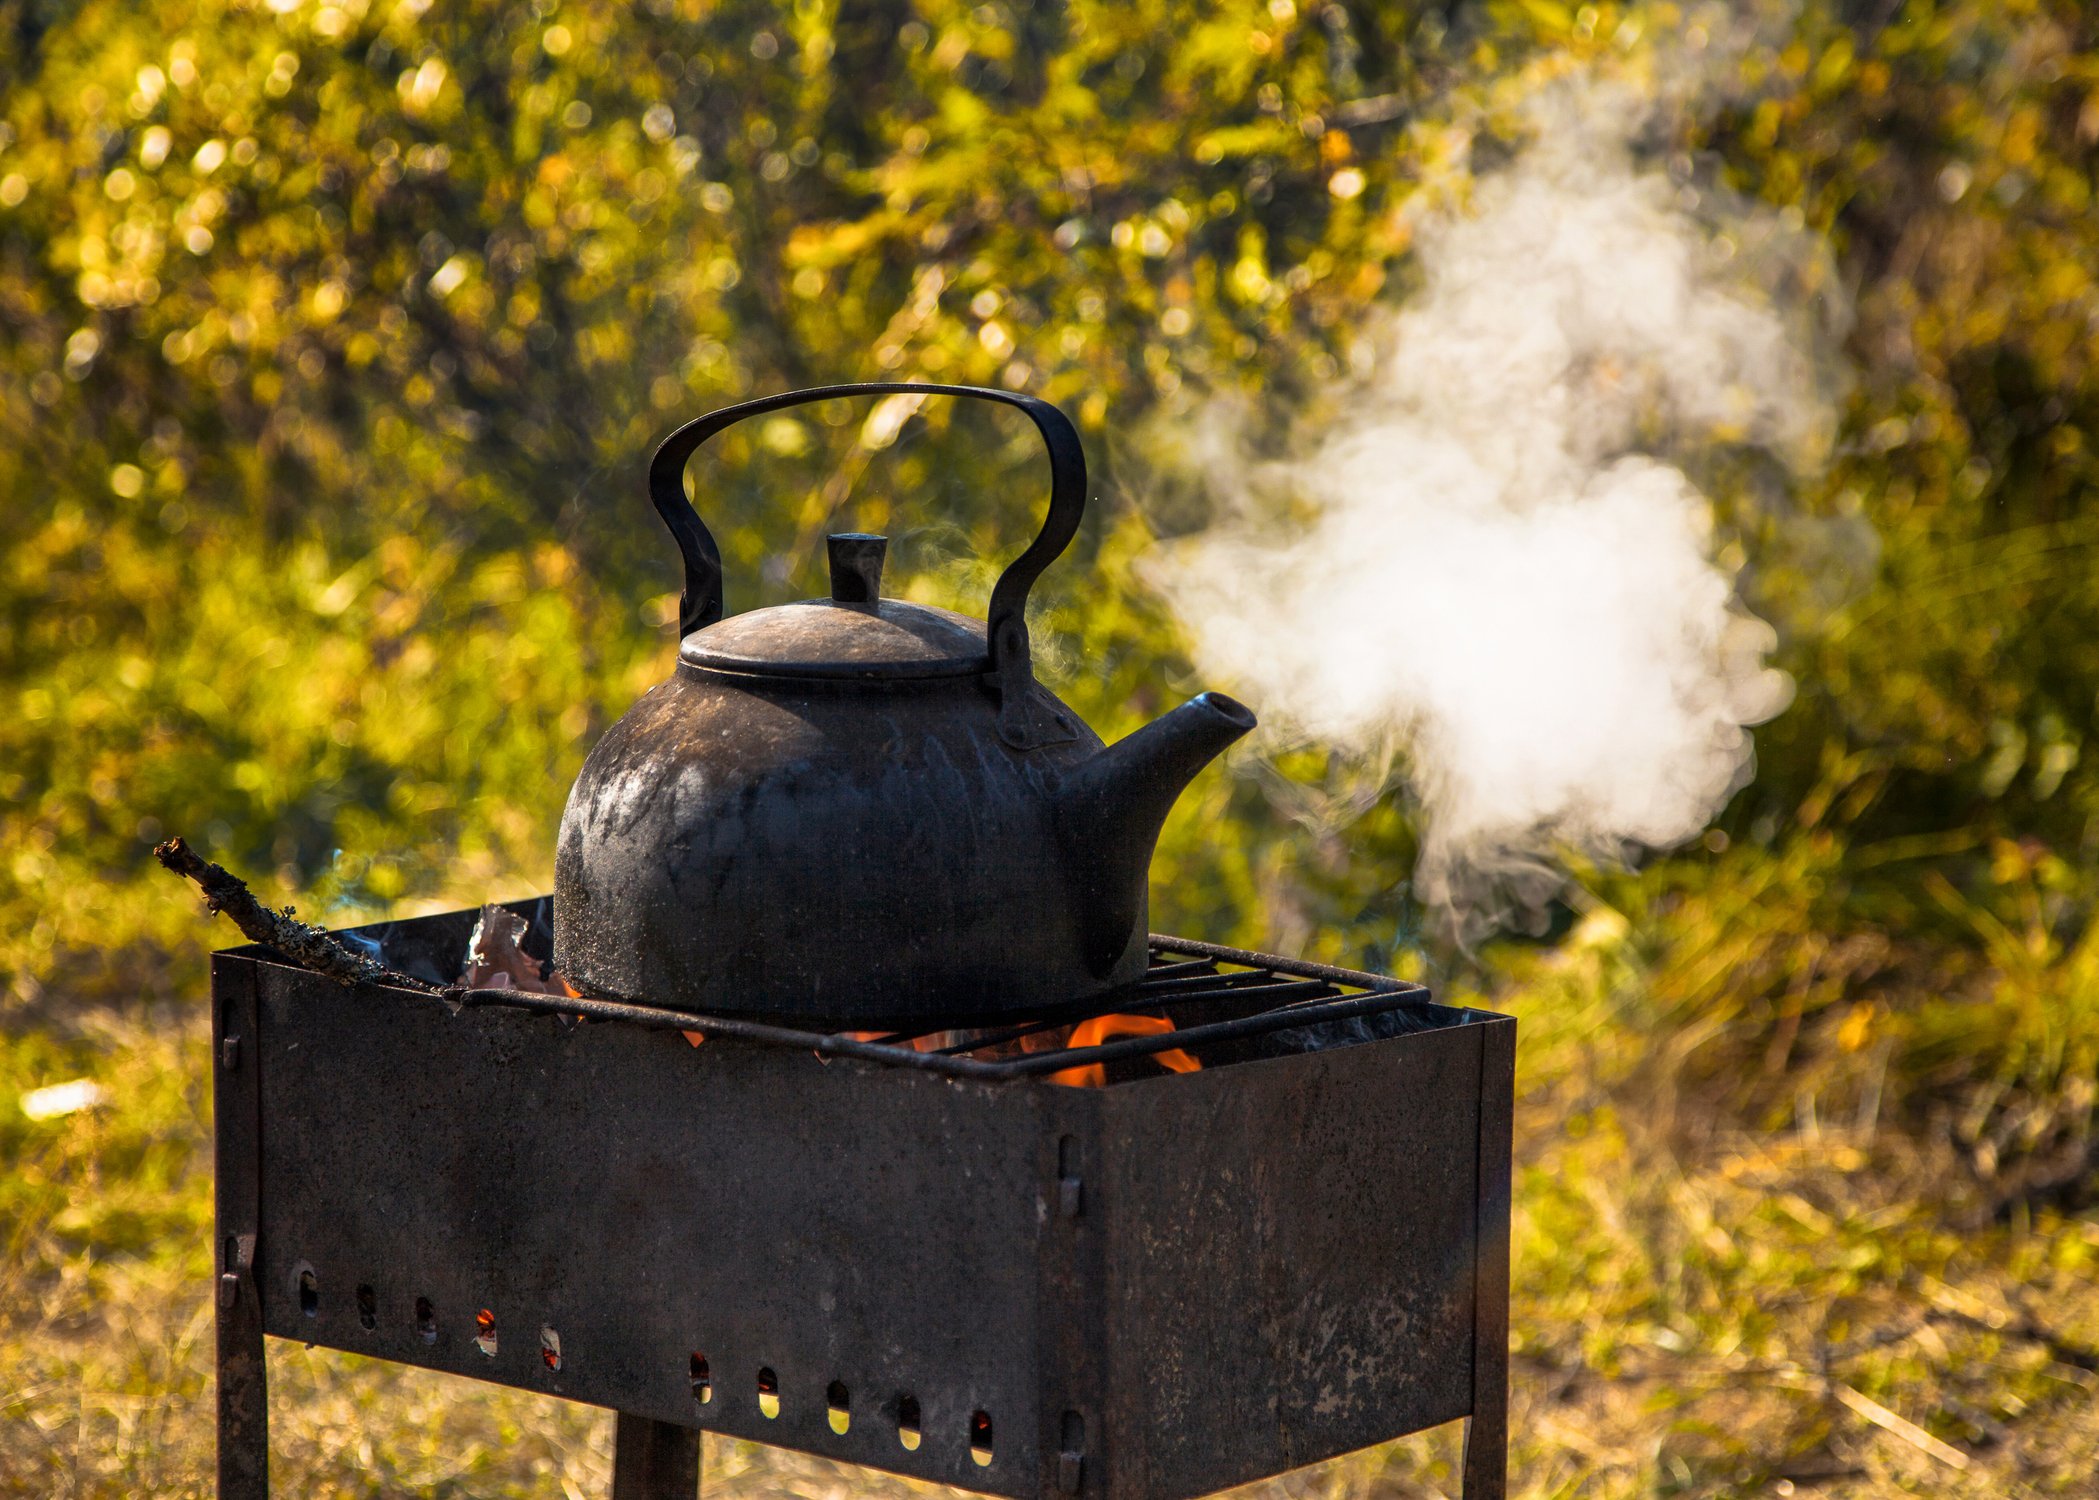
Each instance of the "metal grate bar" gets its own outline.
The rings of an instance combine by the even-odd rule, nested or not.
[[[1206,958],[1176,962],[1154,962],[1138,984],[1149,985],[1163,979],[1178,977],[1183,974],[1194,973],[1215,973],[1215,962]]]
[[[1076,1024],[1067,1019],[1046,1019],[1010,1026],[975,1036],[968,1041],[936,1049],[940,1055],[964,1055],[1007,1044],[1014,1041]]]
[[[1241,986],[1254,985],[1275,978],[1271,973],[1252,971],[1224,974],[1216,973],[1213,968],[1209,973],[1190,974],[1174,978],[1154,980],[1149,977],[1138,981],[1133,988],[1146,995],[1186,992],[1205,993],[1217,992]]]

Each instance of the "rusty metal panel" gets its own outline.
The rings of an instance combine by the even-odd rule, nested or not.
[[[1479,1044],[1468,1024],[1111,1090],[1105,1130],[1117,1147],[1102,1195],[1113,1238],[1108,1250],[1108,1494],[1159,1500],[1208,1493],[1464,1416],[1471,1410]]]
[[[1036,1237],[1047,1213],[1056,1137],[1042,1127],[1039,1094],[713,1040],[695,1049],[678,1034],[481,1008],[453,1014],[432,1000],[259,964],[262,1005],[264,1310],[268,1332],[1006,1495],[1036,1493],[1039,1349]],[[978,1467],[968,1440],[975,1412],[994,1422],[993,1463]],[[842,1436],[831,1429],[825,1393],[833,1381],[846,1386],[851,1422]],[[921,1441],[909,1452],[898,1435],[907,1397],[917,1400]],[[694,1355],[707,1361],[707,1402],[694,1399]],[[775,1386],[777,1417],[760,1407],[761,1370]],[[482,1309],[494,1317],[492,1352],[477,1340]],[[560,1369],[549,1366],[542,1330],[559,1337]]]

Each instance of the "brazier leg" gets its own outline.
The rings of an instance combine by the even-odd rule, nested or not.
[[[217,1314],[217,1476],[219,1500],[268,1500],[267,1381],[260,1314],[251,1280],[244,1289],[236,1273],[221,1273]]]
[[[268,1500],[267,1382],[263,1316],[258,1278],[260,1199],[259,1102],[259,1006],[252,975],[215,961],[213,982],[216,1245],[215,1311],[217,1354],[217,1475],[219,1500]]]
[[[701,1434],[694,1430],[619,1411],[616,1415],[612,1500],[695,1500],[699,1490],[701,1466]]]
[[[1463,1500],[1503,1500],[1506,1495],[1510,1262],[1510,1221],[1512,1205],[1512,1132],[1515,1025],[1503,1019],[1480,1026],[1481,1055],[1475,1234],[1475,1326],[1473,1400],[1465,1438]]]
[[[1461,1494],[1464,1500],[1505,1500],[1507,1491],[1506,1466],[1506,1412],[1497,1412],[1490,1418],[1485,1414],[1476,1412],[1467,1422],[1464,1449],[1464,1468]]]

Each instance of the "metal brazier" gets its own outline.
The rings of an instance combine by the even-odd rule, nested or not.
[[[931,1054],[740,1020],[708,1020],[695,1048],[684,1015],[609,1002],[484,990],[473,1004],[369,983],[347,988],[250,947],[213,958],[220,1446],[222,1500],[267,1495],[266,1334],[618,1410],[614,1497],[692,1500],[702,1430],[1025,1500],[1183,1500],[1467,1415],[1465,1500],[1504,1496],[1513,1020],[1433,1005],[1418,986],[1163,938],[1152,980],[1130,1003],[1180,1022],[1171,1036],[981,1060],[1009,1026],[962,1038],[962,1055]],[[449,978],[478,914],[461,911],[362,930],[397,968]],[[1172,1038],[1203,1064],[1183,1073],[1109,1055]],[[1010,1070],[1106,1061],[1105,1086],[1078,1088]],[[540,903],[517,903],[537,954]]]

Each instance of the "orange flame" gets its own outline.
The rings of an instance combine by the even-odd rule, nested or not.
[[[1171,1032],[1176,1028],[1168,1018],[1129,1014],[1109,1014],[1094,1017],[1080,1023],[1074,1029],[1065,1045],[1074,1049],[1099,1045],[1112,1038],[1151,1036]],[[1106,1082],[1106,1064],[1097,1062],[1056,1071],[1051,1076],[1051,1082],[1076,1087],[1104,1087]],[[1183,1049],[1168,1048],[1149,1055],[1151,1060],[1176,1073],[1199,1071],[1201,1063]]]
[[[1171,1019],[1137,1014],[1107,1014],[1084,1020],[1072,1028],[1033,1032],[991,1050],[991,1057],[1008,1055],[1015,1050],[1024,1053],[1092,1047],[1118,1037],[1156,1036],[1176,1030]],[[1051,1082],[1074,1087],[1105,1087],[1106,1065],[1094,1062],[1059,1070],[1050,1075]],[[1149,1055],[1149,1059],[1176,1073],[1200,1071],[1202,1063],[1184,1049],[1168,1048]],[[924,1052],[935,1051],[958,1039],[966,1039],[968,1033],[942,1031],[906,1039],[894,1044]],[[887,1034],[873,1031],[849,1031],[844,1034],[856,1040],[878,1042]]]

